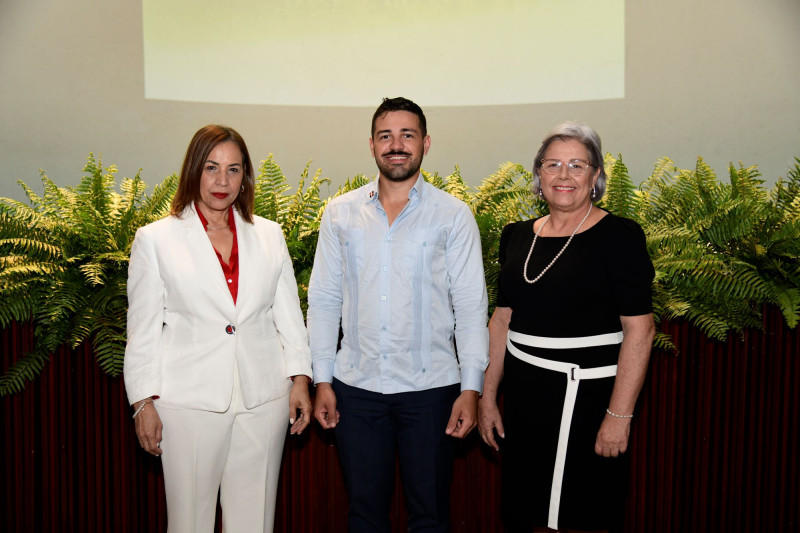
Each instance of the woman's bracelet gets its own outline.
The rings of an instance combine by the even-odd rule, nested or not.
[[[627,415],[623,415],[617,414],[611,411],[610,411],[607,407],[606,412],[613,417],[617,418],[626,419],[633,418],[634,414]]]
[[[153,403],[153,401],[152,397],[143,400],[140,404],[136,409],[132,417],[133,418],[135,419],[137,415],[141,412],[148,403]]]

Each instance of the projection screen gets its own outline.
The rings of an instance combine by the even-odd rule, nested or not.
[[[143,0],[145,93],[147,99],[289,106],[374,106],[377,97],[406,95],[428,106],[506,105],[624,98],[624,0],[365,0]]]

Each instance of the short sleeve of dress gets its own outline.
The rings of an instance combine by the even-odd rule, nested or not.
[[[506,252],[510,239],[518,222],[507,224],[502,230],[499,245],[499,257],[498,257],[501,270],[506,261]],[[497,287],[496,307],[510,307],[510,304],[504,294],[502,287],[502,272],[498,278]]]
[[[620,223],[616,231],[616,239],[611,240],[613,249],[609,256],[613,299],[620,316],[635,316],[647,314],[652,312],[652,283],[655,273],[653,265],[647,251],[645,234],[639,225],[633,221],[628,219],[617,217]]]

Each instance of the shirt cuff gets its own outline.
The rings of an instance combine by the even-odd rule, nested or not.
[[[464,367],[461,370],[461,391],[470,390],[476,391],[482,395],[484,378],[484,372],[476,368]]]
[[[312,367],[314,379],[314,383],[332,383],[333,375],[333,365],[331,361],[320,361],[318,362],[312,363]]]

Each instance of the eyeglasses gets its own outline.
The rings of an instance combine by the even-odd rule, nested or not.
[[[590,167],[597,167],[587,161],[580,159],[573,159],[566,163],[569,176],[574,177],[580,177],[584,176]],[[545,174],[550,175],[555,175],[560,173],[564,164],[561,160],[553,159],[542,159],[541,164],[540,171]]]

